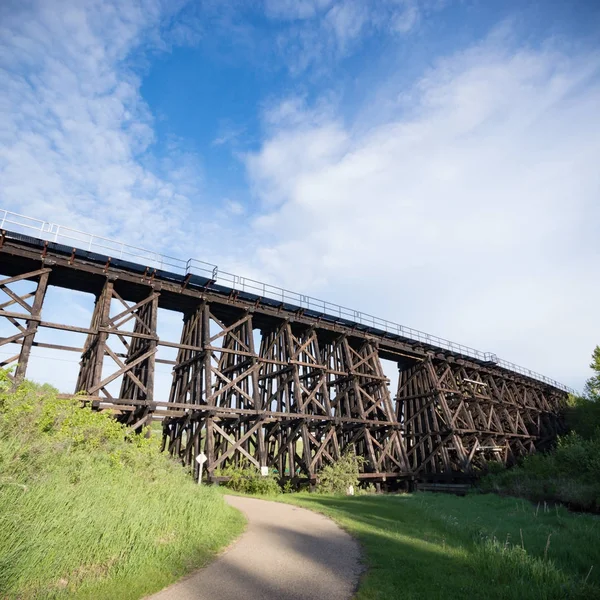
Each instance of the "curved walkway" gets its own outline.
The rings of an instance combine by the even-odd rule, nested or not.
[[[351,598],[357,586],[361,570],[359,546],[356,541],[329,519],[321,515],[295,506],[251,498],[227,496],[225,501],[244,513],[248,521],[246,532],[226,551],[205,568],[152,596],[149,600],[346,600]]]

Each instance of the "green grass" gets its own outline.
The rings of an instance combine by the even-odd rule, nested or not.
[[[155,441],[125,436],[123,428],[107,415],[80,408],[70,401],[57,400],[55,390],[27,383],[15,394],[9,394],[5,386],[0,395],[0,598],[136,599],[160,589],[193,569],[203,565],[241,532],[244,526],[243,516],[225,504],[218,489],[197,486],[181,467],[159,452]]]
[[[387,599],[469,599],[473,598],[500,599],[533,599],[600,598],[600,520],[595,516],[572,514],[561,508],[538,508],[523,500],[476,494],[460,497],[438,494],[419,493],[414,495],[345,497],[313,494],[296,494],[281,496],[277,499],[324,513],[338,522],[362,544],[368,569],[360,584],[356,600]]]

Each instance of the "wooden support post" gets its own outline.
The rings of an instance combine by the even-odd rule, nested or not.
[[[37,288],[35,293],[33,305],[31,309],[31,316],[37,318],[38,320],[28,320],[25,333],[24,333],[16,371],[14,378],[15,385],[19,383],[25,378],[29,361],[31,350],[38,327],[38,321],[41,317],[41,311],[47,288],[50,273],[50,269],[46,269],[40,273]]]
[[[102,372],[108,334],[107,330],[109,322],[110,308],[113,290],[113,281],[107,279],[99,296],[97,297],[88,335],[81,358],[79,375],[77,380],[75,392],[85,392],[90,393],[97,388],[102,379]]]
[[[126,344],[127,354],[124,362],[120,361],[113,352],[108,352],[120,369],[116,372],[123,374],[119,397],[143,401],[126,414],[126,421],[135,431],[141,431],[145,425],[149,425],[151,416],[154,411],[154,384],[155,360],[158,339],[157,330],[157,324],[159,293],[150,288],[147,298],[126,309],[110,320],[111,325],[118,330],[124,319],[135,318],[134,333],[142,334],[149,337],[134,337]]]
[[[208,304],[204,304],[202,308],[202,313],[201,317],[202,321],[201,337],[200,342],[203,349],[204,383],[204,401],[210,405],[214,404],[214,398],[210,400],[213,390],[211,361],[212,355],[210,351],[205,349],[210,345],[210,309]],[[207,480],[212,482],[215,458],[215,436],[213,424],[214,418],[211,413],[206,418],[205,424],[206,428],[206,452],[207,460],[205,465]]]

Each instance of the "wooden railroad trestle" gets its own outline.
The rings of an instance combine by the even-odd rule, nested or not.
[[[16,382],[25,377],[32,346],[78,352],[82,357],[75,392],[99,410],[110,410],[121,420],[139,431],[154,419],[163,420],[163,448],[197,470],[195,458],[202,450],[207,456],[206,473],[208,480],[218,480],[221,468],[242,462],[275,469],[283,477],[313,481],[324,464],[335,461],[347,448],[366,458],[361,478],[378,482],[449,480],[470,477],[486,460],[507,463],[550,444],[564,429],[562,415],[567,393],[544,383],[490,364],[410,340],[393,340],[353,327],[308,316],[269,304],[250,302],[212,290],[209,281],[202,289],[176,282],[149,269],[133,272],[130,268],[71,255],[4,236],[0,252],[0,290],[5,296],[0,313],[17,331],[0,339],[0,346],[20,345],[19,351],[0,362],[1,367],[18,364],[12,375]],[[92,293],[97,298],[89,328],[44,321],[42,308],[49,285]],[[159,308],[178,311],[184,315],[180,343],[161,340],[157,332]],[[39,328],[88,334],[83,349],[35,341]],[[172,364],[173,378],[169,399],[154,396],[155,362]],[[396,397],[392,398],[380,359],[395,361],[400,372]],[[159,360],[156,356],[160,346],[178,350],[176,360]],[[22,281],[35,282],[35,290],[22,293],[13,288]],[[120,382],[120,392],[109,391],[111,382]]]

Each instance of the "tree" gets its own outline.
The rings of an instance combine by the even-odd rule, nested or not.
[[[600,346],[596,346],[592,355],[592,362],[590,363],[590,367],[594,372],[596,374],[589,378],[586,383],[584,389],[584,394],[587,399],[600,402]]]

